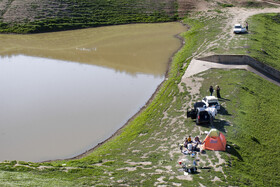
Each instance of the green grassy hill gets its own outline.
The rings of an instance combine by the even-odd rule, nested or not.
[[[8,1],[0,1],[0,32],[5,33],[30,33],[56,31],[74,29],[109,25],[133,23],[138,23],[143,22],[147,23],[152,22],[160,22],[173,21],[178,19],[177,8],[177,0],[165,0],[161,1],[157,0],[79,0],[54,0],[50,1],[42,0],[38,1],[32,0],[10,0]]]
[[[276,69],[280,70],[280,15],[279,13],[277,14],[261,14],[253,16],[249,21],[250,21],[250,25],[252,25],[252,33],[249,37],[248,47],[248,53],[253,57],[275,68]]]

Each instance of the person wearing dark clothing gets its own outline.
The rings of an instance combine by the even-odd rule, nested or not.
[[[211,97],[212,95],[214,90],[212,86],[210,86],[209,90],[210,92]]]
[[[220,87],[218,86],[217,85],[216,90],[217,98],[221,98],[220,93]]]
[[[195,143],[201,144],[201,143],[198,136],[196,136],[195,139]]]
[[[248,32],[248,22],[246,22],[246,29]]]

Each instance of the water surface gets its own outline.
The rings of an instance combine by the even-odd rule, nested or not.
[[[146,24],[117,26],[62,32],[31,35],[0,35],[0,132],[0,160],[13,160],[38,161],[67,158],[75,156],[89,149],[110,136],[119,128],[134,114],[142,107],[163,80],[169,59],[180,46],[180,41],[173,36],[186,29],[178,23],[167,23],[163,24]]]

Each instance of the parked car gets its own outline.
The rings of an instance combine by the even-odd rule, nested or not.
[[[194,110],[197,110],[199,108],[205,108],[206,106],[207,105],[203,102],[196,102],[194,105]]]
[[[198,108],[197,110],[196,123],[197,125],[202,124],[212,124],[214,117],[205,109],[207,108]]]
[[[233,32],[236,34],[242,33],[246,33],[247,31],[247,30],[244,26],[243,28],[241,24],[235,24],[234,27]]]
[[[203,98],[202,101],[203,102],[205,103],[206,107],[214,107],[218,110],[220,110],[220,105],[218,100],[219,99],[214,96],[207,96]]]
[[[209,106],[209,103],[205,103],[204,101],[200,102],[196,102],[194,105],[194,108],[189,111],[187,111],[187,117],[193,119],[195,119],[197,125],[202,124],[208,124],[212,125],[214,119],[217,114],[217,109],[215,106],[217,105],[212,105],[211,101],[212,101],[210,96],[210,100],[206,100],[209,101],[210,101],[210,105],[211,107],[207,107],[207,105]],[[216,97],[212,96],[213,97],[217,99]],[[207,97],[208,99],[208,96]]]
[[[192,119],[196,119],[197,115],[197,110],[200,108],[206,108],[206,104],[203,102],[197,102],[195,103],[194,104],[194,108],[189,111],[187,111],[187,117],[191,117]]]

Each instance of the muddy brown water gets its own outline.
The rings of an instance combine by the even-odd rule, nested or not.
[[[0,146],[0,161],[9,160],[40,161],[73,157],[93,147],[110,136],[143,106],[163,80],[170,58],[182,43],[175,35],[186,30],[180,23],[164,23],[162,24],[142,24],[114,26],[62,32],[28,35],[0,35]]]

